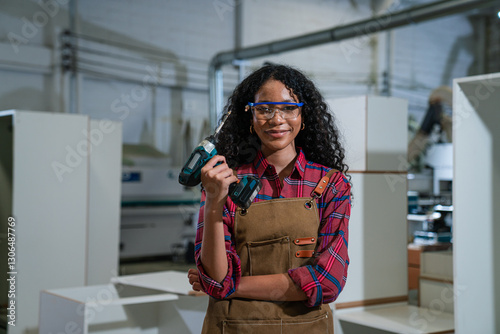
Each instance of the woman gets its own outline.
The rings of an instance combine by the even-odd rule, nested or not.
[[[337,298],[346,281],[348,262],[347,245],[350,208],[350,183],[343,174],[348,168],[344,161],[344,153],[339,141],[339,135],[327,106],[314,84],[298,70],[282,65],[266,65],[250,75],[237,87],[228,101],[225,111],[232,111],[218,138],[217,150],[221,154],[212,158],[203,168],[201,174],[203,189],[195,249],[195,255],[198,270],[190,270],[188,276],[194,290],[202,290],[211,295],[202,333],[329,333],[333,333],[333,321],[329,303]],[[248,211],[237,208],[228,196],[228,185],[247,175],[258,177],[264,184]]]

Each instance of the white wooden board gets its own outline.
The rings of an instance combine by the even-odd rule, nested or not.
[[[189,295],[193,293],[191,286],[188,281],[187,272],[173,271],[165,271],[161,272],[151,273],[146,274],[130,275],[116,277],[112,279],[112,283],[118,283],[163,291],[184,295]]]

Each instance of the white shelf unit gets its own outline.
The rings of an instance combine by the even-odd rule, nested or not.
[[[454,174],[453,197],[454,204],[453,223],[454,256],[453,261],[454,268],[455,322],[457,334],[468,333],[500,333],[500,288],[498,284],[500,280],[500,204],[500,73],[455,79],[453,87],[453,132],[454,154]]]
[[[110,333],[125,329],[129,333],[158,333],[151,328],[158,327],[160,302],[177,300],[179,296],[172,294],[158,294],[148,295],[144,292],[138,295],[125,297],[120,297],[121,286],[109,284],[73,288],[49,290],[41,292],[40,303],[41,304],[39,334],[58,333]]]
[[[167,271],[158,273],[122,276],[113,278],[111,284],[42,291],[41,298],[40,334],[59,333],[127,334],[131,333],[144,334],[164,334],[168,333],[197,334],[201,332],[208,302],[208,296],[204,294],[194,294],[189,283],[185,272]]]
[[[2,254],[6,254],[7,217],[14,217],[16,241],[15,250],[15,281],[16,295],[10,300],[15,301],[15,327],[7,325],[7,333],[38,333],[39,302],[40,290],[109,282],[110,277],[116,275],[118,268],[118,237],[119,225],[121,146],[122,136],[121,123],[91,120],[88,116],[32,111],[11,110],[0,112],[0,182],[2,197],[0,209],[1,219],[1,238]],[[2,257],[1,268],[1,303],[7,305],[7,292],[10,287],[6,285],[7,259]]]

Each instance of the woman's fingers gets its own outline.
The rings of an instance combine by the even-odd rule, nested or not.
[[[227,164],[224,157],[219,155],[217,155],[208,161],[201,171],[201,180],[207,196],[207,204],[218,206],[222,206],[224,203],[228,193],[228,189],[230,184],[238,180],[233,171]]]
[[[233,171],[227,164],[224,157],[219,155],[216,155],[205,164],[201,171],[202,178],[208,179],[217,179],[222,180],[232,175]]]
[[[215,167],[219,164],[224,164],[226,161],[224,156],[218,155],[216,155],[210,159],[205,165],[204,167],[211,169]]]
[[[197,270],[195,269],[189,269],[188,272],[188,276],[189,282],[192,286],[192,289],[195,291],[202,291],[202,288],[200,283],[199,282],[199,275]]]

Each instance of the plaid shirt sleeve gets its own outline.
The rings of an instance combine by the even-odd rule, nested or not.
[[[201,201],[195,243],[195,259],[200,278],[200,282],[203,289],[207,294],[215,298],[220,299],[227,297],[233,293],[239,283],[241,275],[241,269],[240,260],[235,250],[231,232],[233,226],[230,212],[225,205],[223,215],[225,243],[228,265],[228,271],[226,276],[222,282],[217,282],[207,275],[203,267],[200,256],[204,224],[204,207],[206,195],[204,191],[202,191]]]
[[[316,257],[313,265],[309,265],[289,270],[290,277],[307,295],[306,305],[310,307],[332,302],[337,298],[345,285],[349,261],[347,249],[348,243],[348,225],[351,207],[350,185],[347,179],[339,172],[333,175],[330,183],[318,205],[321,220],[316,251]]]

